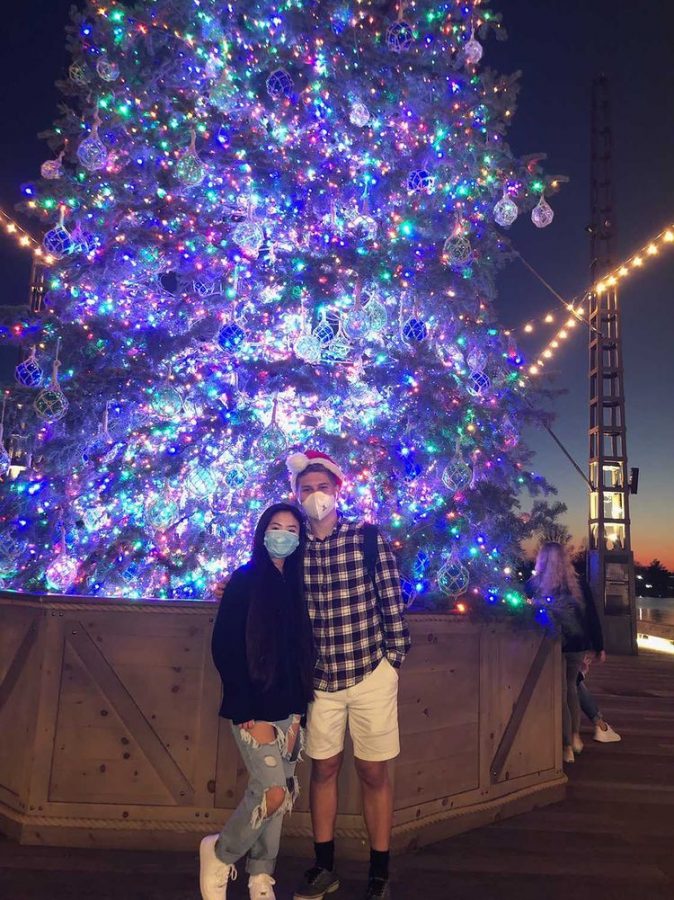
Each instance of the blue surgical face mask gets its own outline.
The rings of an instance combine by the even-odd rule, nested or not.
[[[267,531],[264,536],[264,544],[271,557],[279,559],[288,557],[299,547],[299,536],[293,532],[278,529]]]

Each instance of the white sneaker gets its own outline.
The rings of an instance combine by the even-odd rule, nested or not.
[[[584,745],[582,741],[578,735],[574,735],[572,738],[572,746],[573,752],[577,755],[583,751]]]
[[[200,889],[202,900],[226,900],[228,881],[237,879],[237,871],[234,866],[224,863],[218,859],[215,853],[215,845],[220,835],[211,835],[204,838],[200,844]]]
[[[594,735],[594,740],[600,742],[617,742],[621,741],[621,736],[606,722],[606,730],[604,730],[598,725],[595,726]]]
[[[563,749],[563,763],[575,763],[575,757],[572,746],[565,746]]]
[[[248,884],[250,900],[276,900],[276,896],[273,887],[275,880],[269,875],[265,873],[254,875],[250,875]]]

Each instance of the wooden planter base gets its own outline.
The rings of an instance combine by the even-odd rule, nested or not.
[[[131,602],[6,596],[0,604],[0,831],[22,843],[120,848],[195,849],[202,835],[218,830],[236,806],[246,785],[246,775],[226,724],[217,717],[221,686],[210,659],[210,637],[215,610],[208,604]],[[401,755],[392,768],[395,781],[394,850],[407,850],[564,798],[566,779],[562,771],[560,714],[561,666],[558,646],[535,632],[475,624],[448,616],[412,615],[410,621],[414,646],[400,676]],[[367,852],[367,842],[350,744],[341,778],[337,837],[342,855],[359,856]],[[303,793],[284,829],[284,849],[307,855],[311,842],[307,784],[309,764],[298,769]]]

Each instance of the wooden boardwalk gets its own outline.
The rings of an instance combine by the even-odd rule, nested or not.
[[[589,681],[606,716],[624,737],[620,744],[602,745],[594,743],[588,730],[585,751],[569,771],[570,783],[566,802],[500,823],[418,851],[395,862],[395,900],[627,900],[674,900],[674,657],[646,652],[638,658],[615,658],[593,672]],[[0,840],[0,899],[9,900],[197,900],[195,855],[22,847]],[[363,864],[351,863],[340,866],[344,885],[334,900],[359,900],[362,890]],[[304,862],[286,858],[280,861],[278,900],[288,900]],[[241,876],[228,892],[231,900],[247,898],[246,879]]]

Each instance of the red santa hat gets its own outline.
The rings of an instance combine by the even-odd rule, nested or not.
[[[345,478],[344,473],[335,461],[328,455],[319,451],[311,450],[293,453],[288,459],[286,463],[290,476],[291,486],[293,493],[297,493],[296,489],[298,476],[307,469],[310,465],[319,464],[336,477],[340,488]]]

